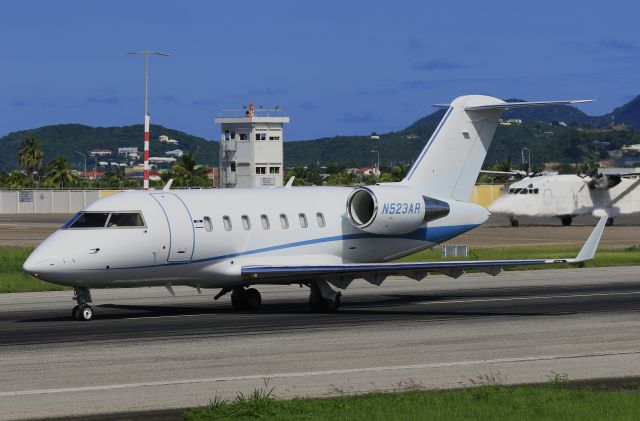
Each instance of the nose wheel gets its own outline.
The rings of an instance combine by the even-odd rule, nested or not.
[[[73,308],[72,313],[72,317],[76,320],[82,321],[86,321],[91,320],[93,316],[93,312],[92,307],[86,304],[81,305],[77,305]]]
[[[76,300],[77,304],[72,310],[72,315],[73,319],[80,321],[86,321],[91,320],[93,316],[93,312],[92,308],[88,303],[92,302],[91,296],[89,288],[83,287],[74,288],[74,300]]]

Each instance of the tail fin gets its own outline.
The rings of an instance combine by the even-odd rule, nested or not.
[[[502,112],[510,108],[515,108],[581,103],[589,100],[527,102],[517,102],[509,103],[494,97],[475,95],[457,97],[451,104],[443,106],[449,108],[402,183],[413,186],[419,192],[443,198],[451,198],[461,201],[468,201],[474,185],[491,143]]]

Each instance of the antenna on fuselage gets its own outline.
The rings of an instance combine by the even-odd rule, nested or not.
[[[291,176],[287,183],[286,182],[285,188],[291,188],[295,179],[295,176]]]
[[[163,191],[169,191],[172,184],[174,180],[172,179],[170,179],[165,185],[163,188]]]

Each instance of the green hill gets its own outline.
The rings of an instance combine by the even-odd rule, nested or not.
[[[14,132],[0,138],[0,144],[3,148],[3,153],[0,157],[0,167],[5,171],[10,171],[17,168],[17,161],[16,152],[27,135],[33,134],[42,140],[45,156],[45,163],[59,155],[63,155],[78,168],[78,163],[84,159],[73,151],[88,154],[91,149],[111,149],[115,155],[118,147],[138,147],[142,156],[143,138],[143,125],[137,125],[118,127],[94,127],[77,124],[62,124],[41,127],[36,129]],[[152,140],[151,152],[152,156],[163,156],[166,151],[179,148],[185,151],[197,152],[199,162],[208,163],[218,163],[218,143],[209,141],[180,131],[169,129],[159,125],[150,125],[150,136]],[[157,142],[158,137],[163,134],[179,141],[179,145],[173,145]],[[88,157],[88,166],[93,165],[93,160]]]
[[[640,95],[628,103],[602,116],[589,116],[576,108],[568,106],[559,106],[512,110],[505,113],[504,118],[520,118],[524,120],[524,125],[498,126],[495,139],[485,162],[492,163],[508,158],[518,161],[523,147],[531,148],[533,165],[538,165],[547,162],[579,162],[589,158],[604,157],[606,152],[596,149],[593,141],[609,142],[608,149],[617,149],[626,144],[640,143]],[[361,167],[371,165],[376,155],[371,150],[379,151],[382,165],[411,163],[423,147],[444,114],[444,110],[438,110],[433,113],[421,118],[402,130],[381,134],[379,140],[373,140],[368,136],[342,136],[304,141],[287,141],[284,145],[285,163],[287,167],[313,164],[326,165],[333,162],[344,165]],[[61,153],[78,168],[82,158],[73,151],[88,153],[91,149],[108,148],[115,151],[118,147],[142,147],[143,127],[139,125],[120,127],[93,127],[76,124],[66,124],[41,127],[37,129],[10,133],[0,139],[4,152],[0,157],[0,168],[9,171],[17,167],[16,150],[28,134],[34,134],[44,142],[45,162],[52,159]],[[164,152],[176,148],[198,153],[198,162],[218,166],[218,143],[158,125],[151,125],[152,156],[164,156]],[[161,133],[179,141],[179,145],[169,145],[156,141]],[[628,127],[606,128],[613,120],[618,124],[622,123]],[[565,122],[569,127],[558,125],[559,120]]]

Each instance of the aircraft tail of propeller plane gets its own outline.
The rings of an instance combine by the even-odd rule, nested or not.
[[[539,259],[449,262],[391,263],[397,258],[434,246],[480,225],[489,217],[488,210],[467,201],[491,143],[501,113],[508,108],[569,104],[585,101],[561,101],[508,103],[493,97],[473,95],[459,97],[449,104],[442,120],[403,181],[363,187],[290,187],[267,189],[174,190],[124,192],[98,200],[85,208],[34,250],[24,264],[24,271],[47,281],[73,286],[77,303],[72,312],[74,318],[85,321],[92,318],[90,288],[161,285],[172,291],[172,285],[187,285],[196,288],[219,288],[216,299],[230,292],[234,309],[256,309],[261,303],[260,293],[251,285],[268,284],[301,284],[310,288],[309,303],[314,311],[334,311],[340,306],[341,294],[333,288],[345,289],[353,279],[363,279],[378,286],[391,273],[420,280],[433,271],[456,278],[471,268],[496,276],[504,267],[559,263],[576,263],[592,258],[604,227],[604,219],[599,222],[576,259]]]

